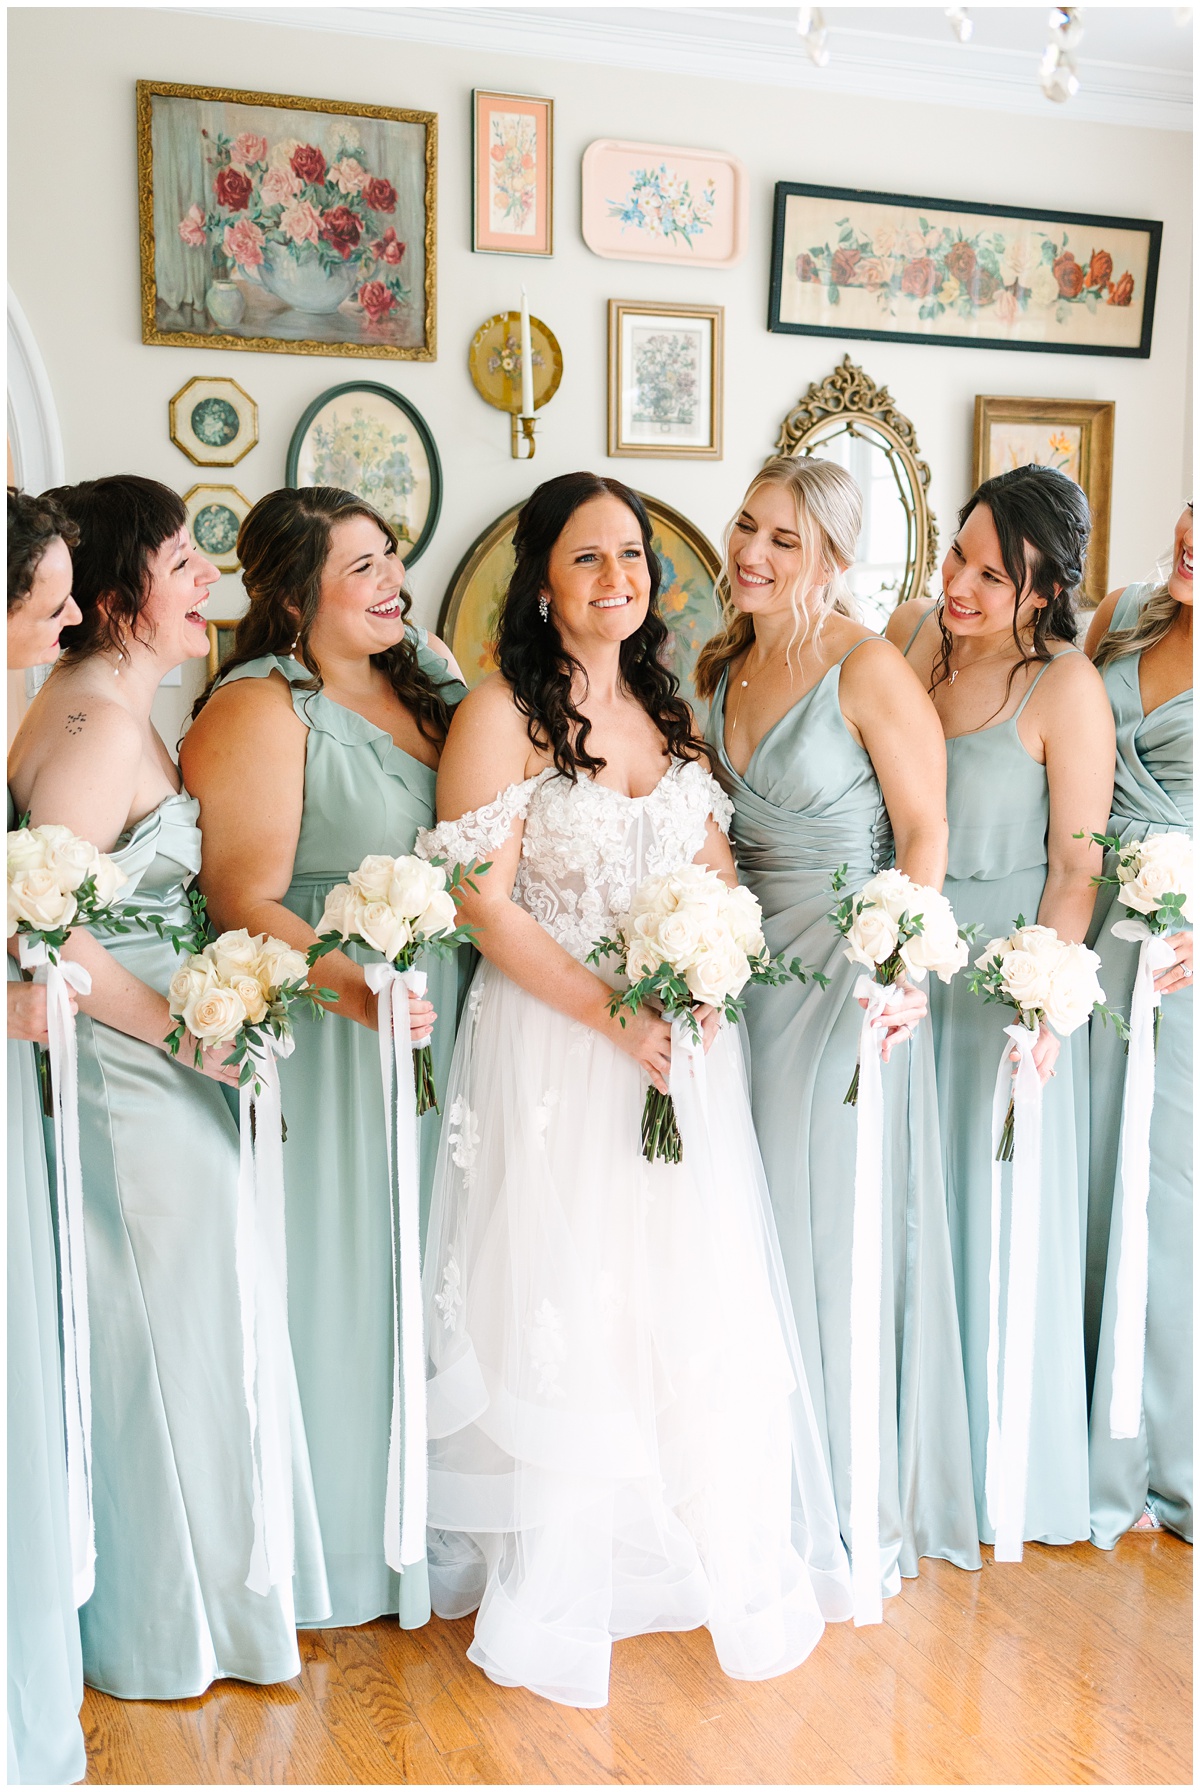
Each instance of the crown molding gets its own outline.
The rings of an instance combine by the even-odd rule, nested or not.
[[[731,8],[667,7],[562,10],[522,7],[248,6],[173,7],[168,10],[226,20],[395,40],[543,60],[587,63],[896,101],[1008,112],[1058,120],[1175,131],[1191,130],[1190,52],[1171,70],[1080,58],[1082,91],[1061,107],[1043,97],[1036,73],[1042,45],[1018,51],[850,28],[838,25],[836,9],[829,16],[830,64],[821,70],[813,66],[789,16],[776,20]]]

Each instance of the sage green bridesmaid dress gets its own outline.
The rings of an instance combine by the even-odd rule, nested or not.
[[[9,1039],[7,1117],[8,1209],[7,1232],[7,1690],[9,1783],[71,1783],[84,1777],[86,1756],[79,1716],[83,1687],[79,1624],[73,1596],[68,1518],[56,1255],[35,1049],[29,1042]],[[8,983],[22,980],[15,961],[6,955]],[[12,802],[8,799],[8,827],[14,826]]]
[[[1082,1028],[1063,1041],[1054,1076],[1043,1088],[1042,1191],[1035,1315],[1034,1363],[1025,1540],[1064,1544],[1088,1538],[1087,1421],[1083,1341],[1083,1275],[1087,1190],[1087,1029]],[[970,1422],[979,1538],[994,1542],[984,1495],[988,1418],[986,1359],[988,1343],[993,1101],[996,1076],[1014,1012],[969,993],[965,971],[946,986],[931,978],[931,1004],[947,1196]],[[1046,878],[1049,793],[1047,770],[1029,755],[1018,734],[1017,719],[1046,669],[1040,668],[1012,718],[947,741],[949,859],[944,891],[960,924],[979,926],[973,958],[991,938],[1011,933],[1018,915],[1035,922]],[[1004,1169],[1002,1189],[1002,1249],[1007,1247],[1011,1171]],[[1003,1334],[1000,1341],[1001,1388],[1005,1362]]]
[[[245,1398],[234,1244],[239,1134],[221,1086],[151,1045],[78,1014],[79,1100],[91,1353],[96,1590],[80,1612],[85,1680],[121,1698],[177,1700],[197,1696],[220,1676],[269,1685],[300,1673],[291,1583],[260,1596],[245,1586],[253,1541],[250,1433]],[[123,909],[157,913],[179,926],[189,919],[185,891],[201,865],[197,802],[181,790],[122,835],[112,856],[129,879],[119,895]],[[295,1605],[317,1615],[328,1607],[299,1402],[293,1399],[292,1426],[296,1554]],[[173,945],[141,930],[124,935],[91,929],[124,968],[164,995],[179,961]]]
[[[393,1379],[393,1310],[389,1182],[377,1034],[330,1011],[323,1020],[299,1020],[294,1053],[279,1067],[288,1137],[284,1150],[290,1322],[332,1602],[328,1626],[351,1626],[396,1613],[403,1628],[418,1628],[431,1616],[425,1561],[395,1573],[383,1554],[384,1512]],[[232,670],[229,681],[280,674],[291,686],[294,712],[308,729],[302,821],[290,886],[281,901],[315,927],[329,892],[370,853],[409,854],[418,830],[434,825],[436,772],[394,744],[390,734],[321,693],[304,690],[312,675],[295,659],[268,655]],[[459,966],[454,959],[428,960],[429,997],[438,1012],[432,1051],[438,1092],[447,1088],[459,997]],[[420,1123],[422,1243],[427,1222],[441,1117],[433,1111]],[[419,661],[453,706],[466,692],[417,629]],[[380,962],[379,954],[348,948],[358,963]]]
[[[1147,1503],[1164,1526],[1192,1541],[1192,1181],[1193,993],[1191,987],[1168,994],[1162,1001],[1151,1131],[1148,1294],[1142,1430],[1134,1440],[1112,1440],[1107,1426],[1112,1382],[1116,1282],[1122,1219],[1119,1147],[1127,1053],[1111,1027],[1093,1025],[1090,1039],[1092,1096],[1087,1287],[1088,1345],[1095,1372],[1090,1423],[1091,1541],[1106,1550],[1137,1521]],[[1110,832],[1126,843],[1162,831],[1192,832],[1193,693],[1189,688],[1145,714],[1139,686],[1140,653],[1109,662],[1102,672],[1117,726],[1117,766]],[[1112,924],[1130,914],[1107,885],[1100,892],[1090,940],[1102,958],[1101,981],[1111,1005],[1128,1019],[1139,946],[1112,936]],[[1112,630],[1131,629],[1150,587],[1128,587],[1113,613]]]
[[[732,833],[739,874],[762,903],[766,940],[773,955],[796,956],[831,979],[826,990],[811,982],[750,989],[747,1007],[753,1111],[813,1400],[829,1462],[843,1538],[850,1538],[850,1275],[856,1147],[856,1109],[843,1102],[855,1068],[862,1012],[852,992],[862,970],[847,961],[842,938],[827,917],[835,902],[830,876],[844,862],[855,889],[893,857],[890,826],[872,761],[847,730],[839,702],[840,662],[766,734],[740,776],[724,751],[726,680],[714,695],[708,726],[717,775],[734,804]],[[920,1556],[938,1556],[964,1568],[979,1568],[966,1405],[939,1151],[937,1102],[929,1027],[923,1024],[883,1069],[885,1097],[885,1196],[880,1438],[880,1538],[885,1594],[898,1592],[900,1575],[915,1576]]]

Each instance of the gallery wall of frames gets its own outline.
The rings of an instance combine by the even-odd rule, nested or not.
[[[284,482],[353,484],[394,520],[419,621],[444,629],[480,676],[517,507],[538,479],[583,466],[609,471],[648,495],[671,575],[664,597],[683,674],[712,621],[713,552],[748,477],[773,449],[862,452],[826,427],[829,408],[853,390],[878,419],[879,477],[909,479],[908,551],[883,539],[870,604],[928,578],[974,479],[1022,457],[1060,464],[1089,490],[1108,557],[1090,570],[1089,597],[1149,569],[1190,478],[1190,142],[1181,132],[1111,128],[1057,114],[1013,115],[615,69],[158,10],[59,13],[31,8],[10,16],[10,168],[23,202],[10,211],[9,281],[43,361],[69,479],[137,469],[183,493],[194,535],[224,573],[209,614],[228,621],[240,611],[236,526],[258,496]],[[158,699],[164,733],[175,738],[202,674],[191,668]],[[40,78],[49,67],[70,133],[46,129]]]

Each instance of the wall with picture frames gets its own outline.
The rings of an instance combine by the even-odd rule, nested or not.
[[[1059,108],[1024,115],[732,82],[306,29],[252,13],[23,8],[10,14],[10,169],[17,200],[10,211],[9,280],[41,349],[58,412],[68,480],[133,469],[205,498],[214,530],[211,490],[230,485],[249,503],[283,482],[296,423],[328,390],[353,379],[396,390],[422,417],[437,452],[440,512],[409,578],[418,619],[433,625],[454,572],[477,537],[541,478],[585,466],[613,473],[681,513],[714,541],[805,389],[829,376],[847,350],[912,422],[931,473],[929,496],[943,546],[971,483],[977,394],[1115,402],[1109,568],[1114,585],[1148,571],[1190,486],[1191,140],[1183,132],[1088,123]],[[374,357],[370,332],[360,333],[353,357],[143,342],[134,89],[138,81],[257,91],[436,114],[436,358]],[[1152,351],[1147,359],[825,337],[768,330],[775,186],[780,181],[1163,222]],[[723,266],[608,258],[587,247],[581,214],[581,162],[598,140],[645,140],[727,152],[746,166],[745,254]],[[724,312],[721,455],[640,456],[637,433],[609,427],[609,303]],[[551,255],[473,252],[472,90],[551,97],[555,101]],[[533,464],[511,457],[509,419],[480,400],[467,367],[470,341],[489,316],[520,309],[521,288],[561,350],[561,384],[539,416]],[[256,408],[256,445],[228,465],[195,465],[168,405],[188,381],[233,380]],[[174,741],[203,674],[198,663],[158,699],[164,735]],[[214,619],[239,613],[241,583],[226,573],[209,608]],[[47,126],[47,94],[70,130]],[[220,392],[204,417],[219,434]]]

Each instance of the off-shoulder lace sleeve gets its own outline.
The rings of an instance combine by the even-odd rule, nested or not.
[[[458,818],[418,832],[414,850],[418,856],[466,865],[494,853],[506,842],[516,821],[524,819],[535,790],[552,767],[536,776],[505,788],[490,803]]]

